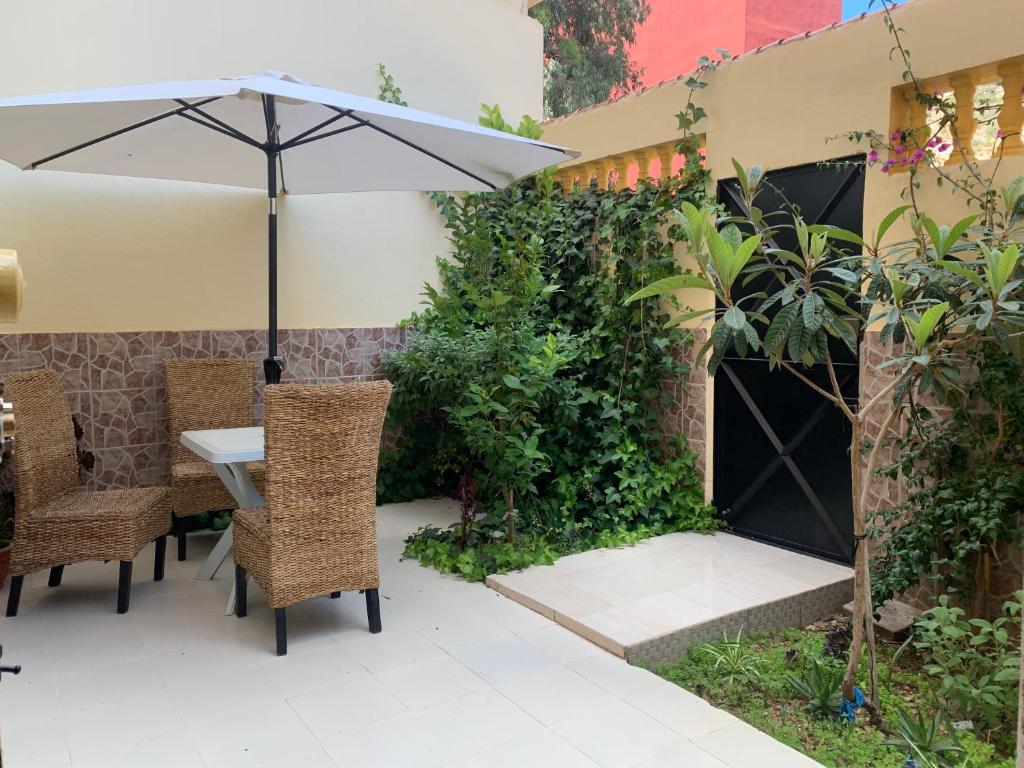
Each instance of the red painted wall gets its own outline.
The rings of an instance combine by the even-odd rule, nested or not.
[[[802,32],[821,28],[841,19],[842,0],[650,0],[651,13],[646,21],[637,31],[637,41],[631,50],[634,60],[645,69],[642,80],[645,86],[674,78],[695,68],[697,58],[704,54],[712,55],[716,48],[722,48],[735,55]]]

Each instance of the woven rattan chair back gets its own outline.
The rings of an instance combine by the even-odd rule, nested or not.
[[[391,392],[389,381],[336,385],[282,385],[267,387],[265,398],[266,505],[270,528],[270,568],[276,585],[287,583],[299,600],[337,587],[339,577],[353,588],[373,588],[379,583],[376,543],[376,478],[382,428]]]
[[[50,369],[43,368],[28,371],[11,373],[4,375],[4,396],[14,404],[16,418],[16,437],[13,466],[15,486],[15,538],[18,538],[18,529],[27,526],[30,512],[75,491],[79,484],[79,477],[75,435],[71,411],[61,383],[56,373]]]
[[[242,358],[216,358],[206,359],[172,358],[164,362],[167,391],[171,460],[173,464],[196,461],[196,455],[180,443],[180,434],[187,430],[214,429],[252,426],[253,397],[254,379],[252,362]]]

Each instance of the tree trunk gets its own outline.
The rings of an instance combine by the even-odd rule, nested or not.
[[[1017,745],[1016,768],[1024,768],[1024,629],[1021,630],[1021,662],[1019,686],[1019,698],[1017,732]]]
[[[507,536],[510,543],[515,544],[516,540],[516,511],[514,507],[514,496],[512,488],[506,485],[502,489],[503,496],[505,501],[506,507]]]
[[[864,615],[861,564],[866,554],[857,537],[863,530],[863,516],[860,509],[861,492],[863,481],[861,423],[855,419],[852,423],[852,431],[850,457],[852,488],[854,544],[854,600],[852,620],[852,639],[849,651],[848,665],[842,681],[843,696],[850,701],[855,699],[854,688],[865,638]]]
[[[852,622],[852,638],[847,669],[842,682],[843,696],[850,701],[854,701],[856,680],[864,647],[868,647],[871,690],[870,703],[877,710],[879,703],[875,651],[875,645],[868,547],[866,541],[866,526],[864,504],[866,487],[870,480],[873,462],[869,459],[867,466],[862,465],[863,426],[859,416],[851,421],[852,429],[850,460],[852,486],[853,526],[855,551],[854,572],[854,602]]]

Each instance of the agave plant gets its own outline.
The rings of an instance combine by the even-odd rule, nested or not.
[[[955,739],[945,735],[946,731],[953,732],[949,725],[947,715],[941,710],[937,710],[930,718],[926,718],[919,710],[916,716],[911,716],[904,708],[899,708],[895,726],[898,737],[886,741],[887,745],[908,754],[919,768],[962,768],[968,764],[967,758],[961,762],[958,758],[964,751]]]
[[[813,715],[831,719],[838,719],[842,698],[841,689],[843,670],[840,666],[812,658],[809,664],[804,668],[800,676],[786,675],[786,680],[797,694],[806,701],[806,710]]]

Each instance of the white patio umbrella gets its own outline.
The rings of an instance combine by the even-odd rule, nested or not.
[[[364,191],[485,191],[501,188],[521,177],[580,154],[573,151],[397,105],[314,86],[278,71],[246,77],[160,83],[0,99],[0,157],[25,170],[50,170],[191,181],[264,189],[268,192],[268,276],[269,288],[268,357],[263,366],[268,383],[279,382],[281,366],[277,354],[277,241],[276,198],[279,191],[295,194]]]

